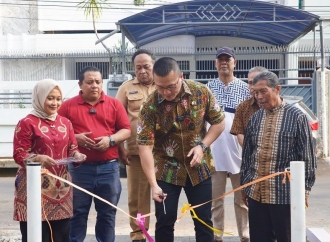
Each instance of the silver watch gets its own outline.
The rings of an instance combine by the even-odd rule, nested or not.
[[[199,144],[202,148],[204,153],[207,149],[207,145],[206,145],[202,142],[199,143]]]
[[[109,146],[111,147],[115,146],[116,142],[115,144],[115,141],[112,136],[109,136],[110,141],[109,142]]]

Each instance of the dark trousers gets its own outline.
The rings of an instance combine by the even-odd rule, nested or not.
[[[248,197],[249,218],[250,242],[290,242],[291,240],[291,228],[290,205],[288,204],[269,204],[261,203]]]
[[[104,242],[115,242],[115,218],[117,210],[100,200],[93,197],[86,193],[74,188],[73,191],[73,210],[74,214],[70,221],[70,242],[82,242],[85,240],[87,229],[87,221],[92,201],[94,198],[94,203],[97,214],[95,228],[95,236],[97,241]],[[119,172],[119,164],[116,160],[116,162],[92,164],[82,163],[79,167],[75,168],[72,164],[68,165],[72,178],[73,183],[99,196],[117,206],[119,200],[122,188],[121,187]]]
[[[166,213],[164,215],[164,209],[162,203],[155,202],[156,220],[157,218],[155,234],[155,238],[156,242],[174,242],[174,225],[176,221],[177,217],[178,204],[179,198],[182,188],[183,188],[186,194],[189,203],[193,206],[208,201],[212,199],[212,187],[211,178],[208,179],[193,187],[189,178],[187,178],[186,185],[183,187],[160,181],[157,181],[159,186],[162,188],[163,192],[167,194],[167,197],[165,201]],[[213,242],[214,238],[213,231],[195,219],[193,219],[195,227],[196,242]],[[211,203],[207,203],[207,204],[200,207],[194,209],[198,217],[210,226],[212,226],[211,213]]]
[[[52,237],[54,242],[68,242],[70,241],[69,237],[70,225],[70,219],[61,219],[63,220],[58,220],[50,221],[50,226],[49,228],[49,224],[45,221],[42,222],[42,242],[52,242]],[[27,242],[27,222],[20,222],[20,228],[22,236],[22,242]],[[51,226],[51,231],[50,229]],[[51,233],[52,230],[52,235]]]

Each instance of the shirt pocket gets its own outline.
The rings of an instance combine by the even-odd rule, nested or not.
[[[138,94],[132,94],[128,95],[128,109],[132,111],[139,111],[140,108],[143,103],[144,99],[144,96],[142,94],[136,93]]]
[[[295,134],[296,133],[292,132],[283,131],[279,133],[279,144],[283,145],[281,146],[284,147],[290,147],[293,143],[295,138]]]

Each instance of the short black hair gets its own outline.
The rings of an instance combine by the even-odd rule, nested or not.
[[[155,62],[153,69],[153,74],[155,74],[158,76],[163,77],[167,76],[171,71],[177,72],[175,73],[179,74],[181,73],[180,68],[176,60],[170,57],[162,57]]]
[[[156,59],[154,55],[151,51],[144,49],[140,49],[135,52],[134,53],[132,57],[132,62],[134,65],[134,61],[136,57],[137,56],[141,54],[145,54],[151,57],[153,63],[154,63]]]
[[[99,72],[101,75],[102,77],[102,74],[100,70],[96,67],[92,66],[88,66],[84,68],[80,71],[79,76],[79,82],[82,82],[84,79],[84,74],[87,72]]]

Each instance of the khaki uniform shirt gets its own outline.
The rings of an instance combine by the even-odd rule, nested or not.
[[[244,134],[248,124],[249,120],[253,114],[259,110],[260,108],[255,100],[255,99],[252,95],[252,97],[246,100],[239,104],[236,110],[232,126],[230,132],[232,135]]]
[[[185,186],[187,178],[191,180],[192,184],[196,185],[209,178],[215,171],[213,159],[209,147],[204,154],[201,164],[194,167],[190,167],[190,163],[193,156],[187,157],[188,152],[194,147],[198,145],[201,140],[203,140],[206,134],[206,121],[212,125],[220,123],[224,118],[224,113],[211,92],[204,84],[189,80],[184,80],[181,94],[173,101],[166,101],[157,91],[150,95],[142,107],[140,112],[137,130],[137,141],[138,145],[153,145],[153,153],[156,179],[180,186]]]
[[[127,112],[131,126],[131,135],[129,139],[127,139],[126,147],[130,155],[138,155],[139,153],[138,148],[136,142],[136,133],[138,116],[140,108],[146,99],[155,89],[154,83],[149,85],[145,85],[141,83],[135,78],[123,83],[119,88],[116,97],[124,106]]]

